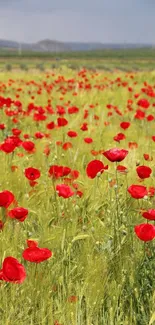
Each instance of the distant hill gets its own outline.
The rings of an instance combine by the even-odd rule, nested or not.
[[[47,39],[40,41],[36,43],[21,43],[13,41],[0,39],[0,49],[6,49],[12,51],[18,50],[20,51],[24,51],[47,52],[56,52],[54,53],[60,52],[81,51],[101,50],[102,49],[131,49],[146,48],[150,48],[154,47],[153,44],[142,44],[122,43],[118,44],[106,43],[84,42],[86,43],[78,42],[61,42],[54,40]]]

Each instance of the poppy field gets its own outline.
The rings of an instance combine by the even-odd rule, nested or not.
[[[0,72],[0,228],[0,318],[3,325],[155,325],[155,320],[155,149],[155,72],[96,71],[84,69],[73,70],[64,66],[61,70],[4,72]]]

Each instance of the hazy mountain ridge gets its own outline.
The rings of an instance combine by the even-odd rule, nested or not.
[[[110,43],[86,42],[61,42],[54,40],[47,39],[39,41],[40,42],[34,43],[22,43],[14,41],[0,39],[0,49],[20,50],[21,51],[23,50],[41,52],[58,52],[79,51],[88,51],[92,50],[109,49],[126,49],[147,48],[151,48],[155,46],[152,44],[138,44],[126,43],[114,44]]]

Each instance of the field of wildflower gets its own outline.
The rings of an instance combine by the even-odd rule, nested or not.
[[[73,70],[64,66],[61,70],[57,69],[46,71],[10,71],[0,73],[0,228],[0,325],[155,325],[155,173],[155,72],[98,71],[83,69]]]

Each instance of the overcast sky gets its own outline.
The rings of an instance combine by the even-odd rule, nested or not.
[[[155,0],[0,0],[0,39],[6,39],[27,42],[35,42],[47,38],[62,41],[80,41],[84,42],[97,41],[109,43],[115,42],[116,43],[121,42],[148,43],[150,42],[155,44]]]

